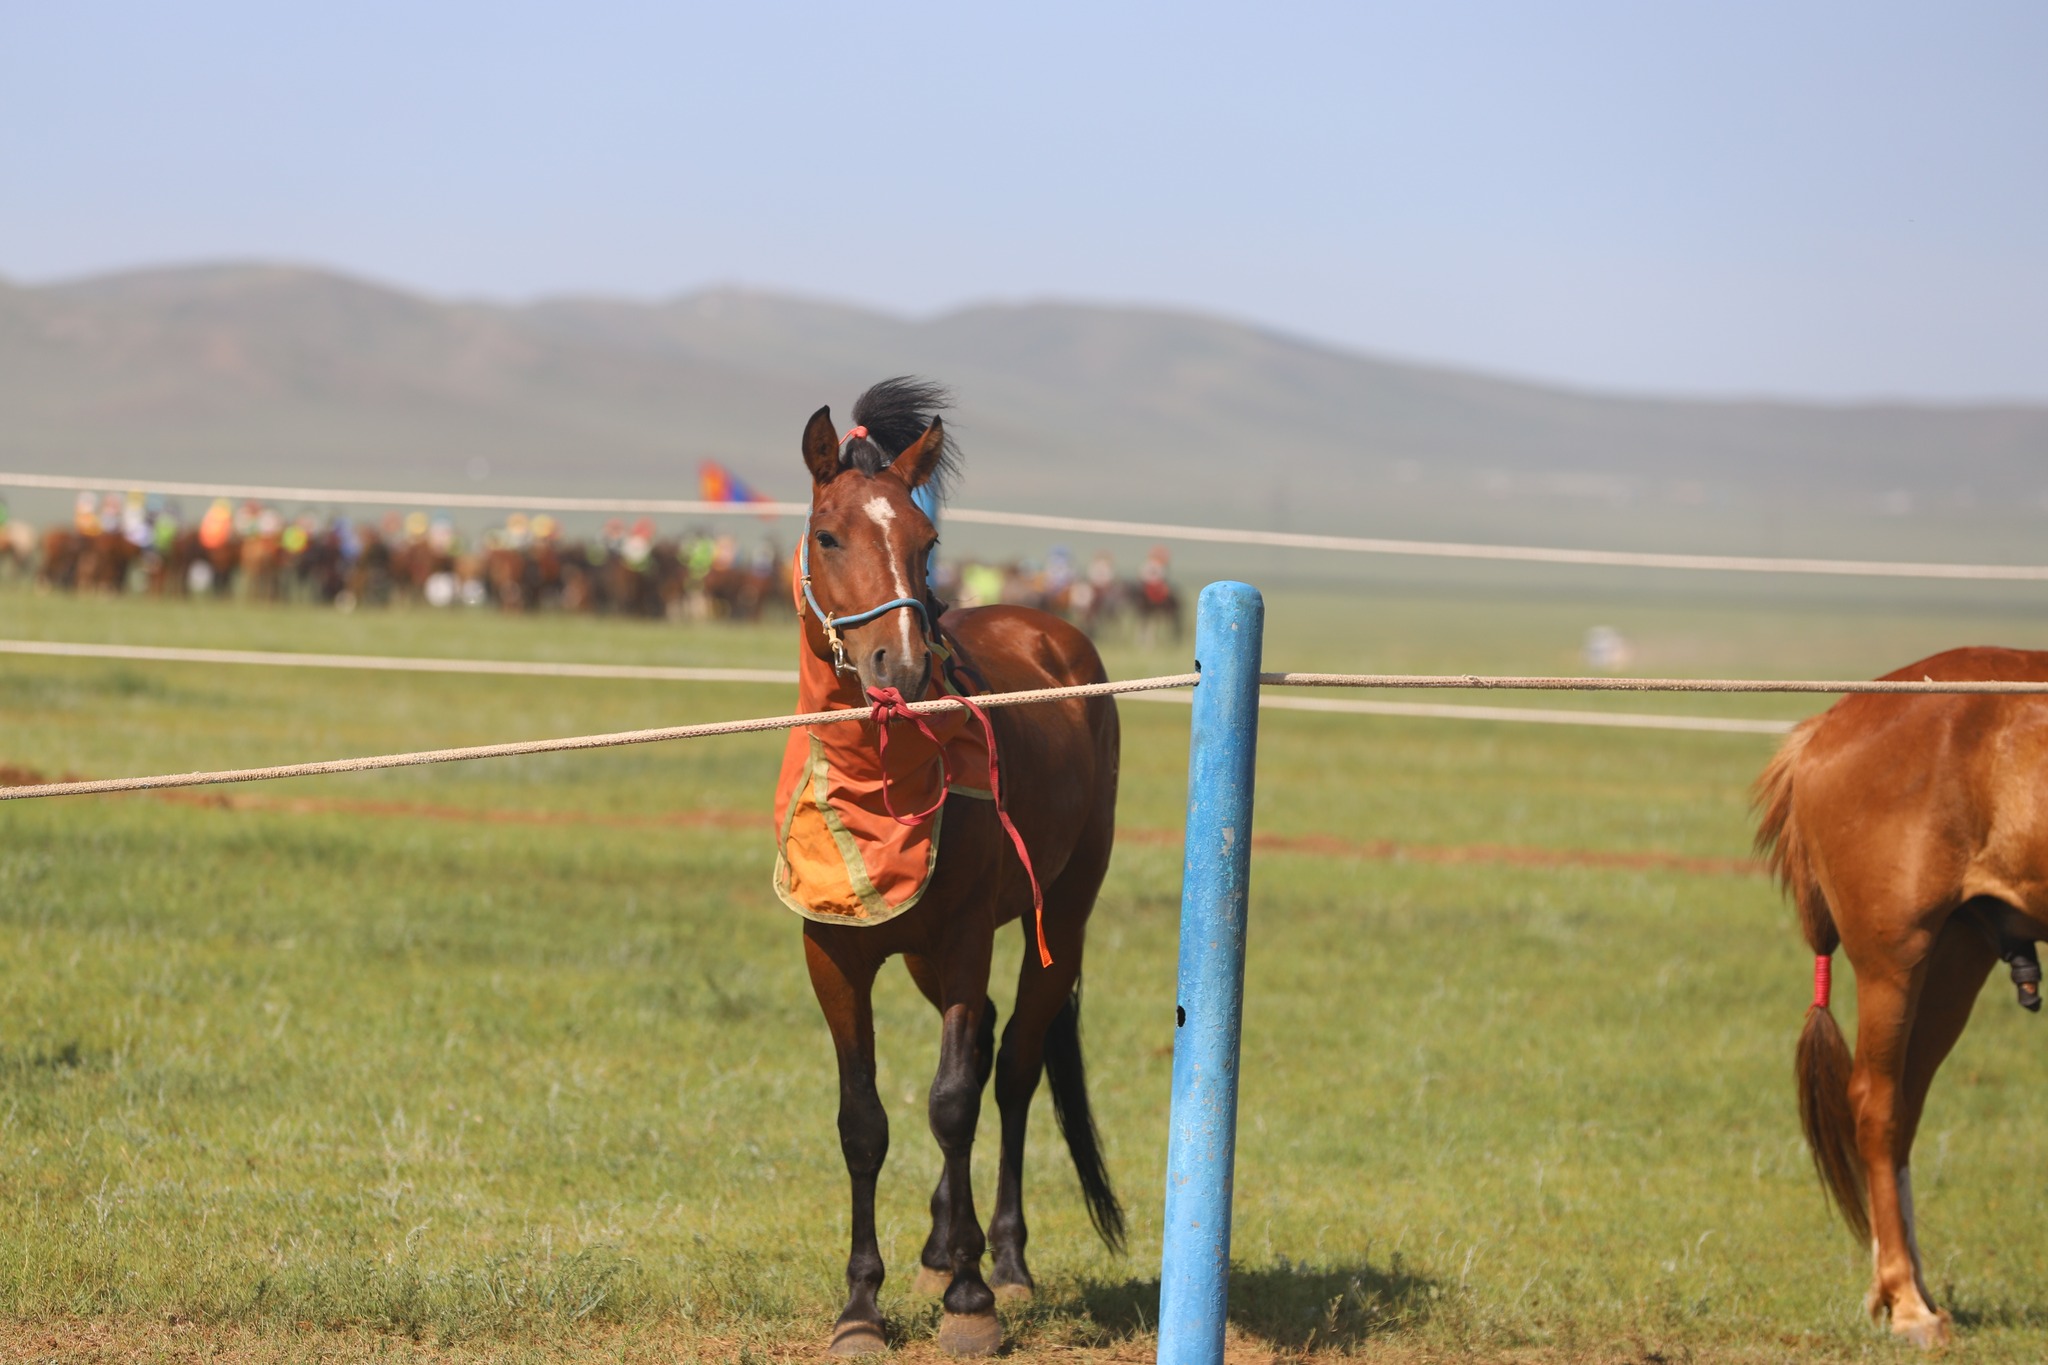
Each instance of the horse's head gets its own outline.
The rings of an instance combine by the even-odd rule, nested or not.
[[[894,457],[863,425],[841,438],[827,408],[820,408],[810,420],[803,437],[803,454],[813,479],[812,502],[802,549],[807,640],[818,657],[836,660],[833,637],[836,633],[845,663],[857,673],[863,689],[896,687],[906,699],[921,698],[929,680],[929,637],[937,622],[928,621],[926,567],[937,536],[932,522],[911,499],[911,491],[939,474],[947,453],[947,437],[936,415]]]

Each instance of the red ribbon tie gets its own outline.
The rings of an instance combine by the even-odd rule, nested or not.
[[[903,825],[916,825],[931,817],[943,806],[954,778],[945,749],[919,713],[911,709],[897,688],[870,688],[866,692],[872,703],[871,717],[876,728],[878,757],[882,767],[882,792],[886,813]],[[937,747],[945,779],[938,801],[922,812],[907,816],[896,812],[889,798],[886,753],[890,723],[901,718],[913,723]],[[1017,853],[1031,886],[1038,949],[1042,968],[1053,964],[1044,929],[1042,893],[1023,838],[1007,814],[1001,794],[997,743],[987,713],[963,695],[947,694],[937,700],[950,700],[962,706],[979,721],[984,733],[989,759],[989,790],[1001,824]]]

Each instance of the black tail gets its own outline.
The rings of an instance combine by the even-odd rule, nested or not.
[[[1057,1119],[1075,1167],[1093,1225],[1107,1246],[1120,1254],[1125,1249],[1125,1215],[1104,1167],[1099,1138],[1088,1097],[1080,1031],[1080,990],[1079,983],[1046,1030],[1044,1056]]]

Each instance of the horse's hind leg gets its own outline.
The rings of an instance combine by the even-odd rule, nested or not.
[[[849,1298],[835,1326],[829,1349],[833,1355],[862,1355],[887,1349],[877,1297],[885,1274],[876,1233],[874,1206],[877,1179],[888,1150],[888,1120],[876,1089],[874,1032],[871,995],[876,966],[846,935],[862,931],[806,926],[806,957],[813,988],[833,1036],[840,1078],[839,1133],[851,1184],[851,1247],[847,1271]]]
[[[962,915],[955,921],[940,962],[941,1054],[929,1097],[930,1126],[944,1157],[945,1211],[949,1219],[946,1244],[950,1281],[944,1293],[939,1345],[957,1355],[992,1355],[1001,1345],[1001,1329],[994,1310],[994,1296],[980,1269],[987,1242],[975,1211],[972,1187],[971,1160],[985,1077],[976,1060],[988,980],[992,927],[981,917]]]
[[[1047,1032],[1073,998],[1081,969],[1085,924],[1101,880],[1101,870],[1089,875],[1076,867],[1046,892],[1046,925],[1053,966],[1041,967],[1033,922],[1028,916],[1021,922],[1026,943],[1020,965],[1017,996],[997,1059],[995,1092],[1001,1118],[1002,1140],[995,1204],[989,1228],[992,1253],[991,1282],[997,1294],[1006,1298],[1028,1298],[1036,1289],[1024,1256],[1029,1233],[1021,1203],[1024,1154],[1031,1106],[1043,1072]]]
[[[1874,1284],[1867,1304],[1873,1313],[1888,1309],[1892,1333],[1927,1347],[1948,1339],[1948,1319],[1930,1304],[1921,1284],[1912,1245],[1910,1218],[1908,1059],[1913,1049],[1917,1008],[1939,956],[1932,935],[1915,935],[1904,944],[1871,943],[1867,953],[1850,952],[1856,968],[1858,1035],[1850,1084],[1850,1099],[1856,1115],[1857,1145],[1864,1167],[1873,1240]],[[1931,1040],[1947,1030],[1939,1025]]]
[[[1928,959],[1918,998],[1898,1097],[1896,1167],[1905,1243],[1921,1302],[1931,1305],[1916,1234],[1910,1175],[1910,1154],[1934,1075],[1961,1035],[1998,954],[1979,926],[1961,914],[1946,922]],[[1873,1310],[1882,1304],[1883,1283],[1874,1279],[1869,1302]],[[1936,1313],[1945,1326],[1947,1316]]]
[[[1025,1259],[1028,1230],[1021,1204],[1022,1174],[1030,1108],[1043,1072],[1045,1039],[1049,1027],[1073,995],[1080,967],[1079,944],[1053,948],[1055,963],[1051,968],[1040,968],[1034,941],[1024,956],[1016,1005],[1004,1034],[997,1065],[996,1096],[1001,1118],[1002,1138],[996,1198],[989,1230],[993,1253],[991,1282],[997,1293],[1006,1298],[1028,1298],[1036,1288]]]
[[[943,1295],[951,1281],[949,1242],[951,1216],[948,1195],[950,1184],[943,1165],[930,1200],[931,1229],[921,1254],[919,1267],[913,1285],[914,1292],[931,1296]],[[997,1012],[993,1000],[985,998],[977,1040],[975,1061],[978,1084],[985,1087],[994,1063]],[[944,1015],[938,968],[927,956],[905,954],[905,964],[922,994]]]

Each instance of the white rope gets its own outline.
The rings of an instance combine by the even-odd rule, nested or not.
[[[1798,722],[1786,720],[1486,706],[1340,700],[1261,693],[1260,709],[1408,718],[1587,726],[1591,727],[1722,733],[1777,735],[1788,733]],[[1138,695],[1137,701],[1189,704],[1193,699],[1186,692]]]
[[[1752,680],[1660,678],[1366,674],[1269,672],[1259,675],[1262,685],[1391,689],[1440,689],[1661,692],[1693,692],[1803,694],[1957,694],[2048,695],[2048,681],[1974,681]]]
[[[2048,581],[2048,565],[2004,565],[1664,553],[1427,541],[1263,531],[949,507],[943,514],[953,522],[1148,539],[1433,558],[1675,570],[1989,581]],[[788,502],[737,504],[675,499],[643,499],[386,490],[332,489],[84,477],[0,472],[0,486],[118,493],[138,489],[183,496],[245,498],[320,503],[649,514],[800,517],[809,513],[807,504]]]
[[[453,674],[712,683],[795,684],[799,677],[795,670],[657,666],[444,659],[420,657],[282,652],[10,640],[0,640],[0,654],[163,662]]]
[[[653,729],[232,770],[0,787],[0,801],[213,785],[376,770],[472,760],[582,750],[774,730],[868,719],[866,709],[848,709]],[[998,707],[1072,698],[1195,686],[1200,674],[1191,673],[1132,680],[987,694],[972,698],[981,707]],[[946,700],[911,703],[909,709],[924,714],[959,710],[958,703]]]
[[[1637,552],[1410,540],[1260,531],[948,508],[944,515],[955,522],[1010,526],[1170,540],[1419,557],[1678,570],[1972,580],[2048,581],[2048,565],[1993,565]]]
[[[865,719],[867,710],[849,709],[674,727],[231,770],[0,787],[0,801],[235,783],[581,750],[773,730]],[[1762,680],[1265,672],[1258,678],[1263,686],[1426,689],[1843,694],[2048,695],[2048,681],[1966,681]],[[154,658],[185,662],[247,662],[320,667],[393,667],[412,672],[510,672],[541,668],[556,676],[614,677],[647,675],[655,670],[625,672],[632,666],[519,664],[500,661],[453,661],[341,655],[312,655],[7,641],[8,652],[65,656]],[[1262,697],[1261,704],[1304,710],[1342,710],[1375,714],[1764,733],[1781,733],[1791,723],[1727,718],[1612,715],[1507,708],[1323,702]],[[1087,696],[1150,693],[1198,685],[1199,672],[1130,680],[989,694],[974,698],[981,707],[996,707]],[[755,681],[752,670],[687,670],[690,681]],[[957,708],[957,703],[943,699],[909,704],[912,711],[928,714]],[[784,682],[788,674],[760,669],[769,680]]]
[[[606,680],[795,685],[799,675],[793,670],[589,664],[254,651],[0,640],[0,654],[184,663],[499,676],[555,677]],[[1786,733],[1795,722],[1643,713],[1583,712],[1519,708],[1332,700],[1264,694],[1262,708],[1396,717],[1585,725],[1598,727],[1773,734]],[[1134,694],[1139,701],[1187,703],[1186,693]]]

